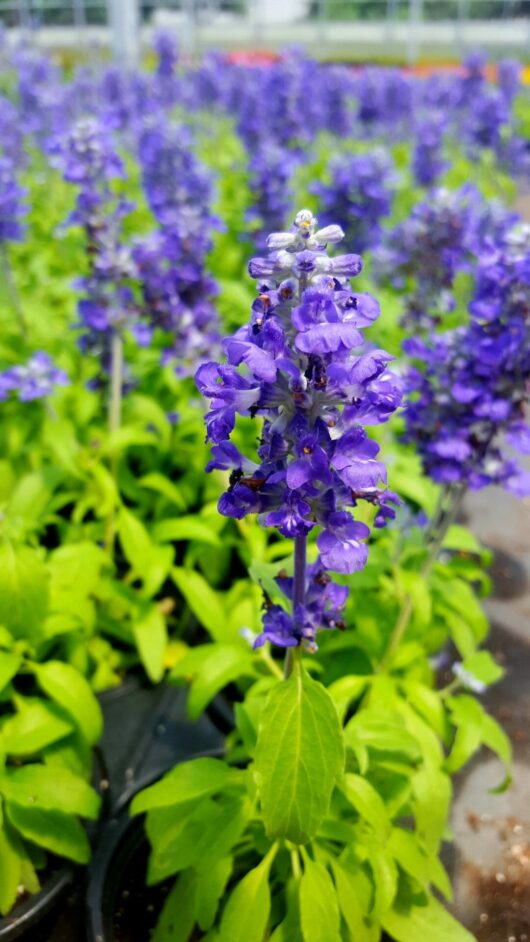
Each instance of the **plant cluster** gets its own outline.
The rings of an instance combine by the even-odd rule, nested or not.
[[[98,695],[134,673],[147,686],[165,683],[186,687],[188,717],[196,721],[221,694],[232,718],[224,756],[184,761],[134,798],[130,812],[143,815],[151,847],[147,881],[169,887],[153,938],[218,941],[377,942],[384,933],[396,942],[467,942],[471,937],[438,901],[452,892],[440,858],[450,812],[453,776],[483,745],[501,757],[509,781],[511,752],[505,733],[479,702],[480,693],[503,674],[485,647],[488,627],[479,599],[488,591],[487,554],[457,519],[466,490],[500,483],[519,497],[528,493],[528,480],[503,443],[528,452],[530,239],[511,207],[516,181],[528,175],[528,111],[516,63],[500,63],[492,84],[480,56],[470,56],[460,73],[419,78],[395,69],[328,67],[291,50],[272,62],[244,63],[217,53],[187,67],[171,35],[157,36],[155,69],[129,74],[114,66],[64,72],[34,48],[0,49],[0,301],[1,513],[0,526],[0,913],[9,914],[22,895],[37,893],[47,868],[63,857],[83,865],[90,857],[89,822],[101,813],[91,769],[103,722]],[[435,664],[442,654],[452,666],[451,680],[438,677]]]

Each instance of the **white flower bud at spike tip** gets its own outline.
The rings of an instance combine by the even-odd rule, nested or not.
[[[312,212],[306,209],[302,209],[297,214],[294,221],[295,226],[299,229],[312,233],[316,227],[317,221]]]
[[[269,235],[266,241],[267,248],[272,250],[281,249],[285,249],[294,243],[296,239],[295,234],[290,232],[277,232]]]
[[[320,245],[331,244],[340,242],[344,237],[344,232],[339,225],[331,225],[317,231],[314,236],[315,241]]]

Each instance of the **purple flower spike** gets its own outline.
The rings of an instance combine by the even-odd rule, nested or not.
[[[367,437],[362,425],[384,423],[400,404],[399,384],[386,367],[392,358],[382,350],[368,348],[362,333],[379,315],[379,305],[370,295],[353,292],[347,279],[362,270],[359,255],[329,256],[325,246],[337,243],[343,231],[333,223],[320,230],[310,210],[299,211],[289,232],[275,232],[268,238],[269,255],[250,261],[249,270],[258,280],[258,296],[252,307],[251,321],[223,344],[230,365],[207,363],[196,372],[196,384],[212,405],[206,416],[207,436],[214,444],[208,470],[221,469],[229,473],[228,488],[219,501],[219,513],[239,519],[256,512],[262,525],[275,527],[305,551],[305,539],[312,531],[321,528],[317,541],[322,560],[308,569],[309,579],[301,602],[300,568],[296,569],[298,592],[293,594],[289,579],[281,586],[294,605],[291,616],[279,606],[269,607],[256,645],[269,641],[284,648],[301,644],[313,651],[317,630],[342,626],[341,613],[348,590],[331,582],[325,568],[348,574],[361,569],[367,561],[369,528],[352,517],[352,510],[364,499],[376,508],[374,526],[382,526],[393,517],[397,496],[385,490],[386,471],[378,456],[379,446]],[[239,414],[261,422],[256,460],[249,460],[229,441]]]
[[[418,362],[408,371],[408,388],[413,395],[405,407],[406,439],[417,444],[425,470],[435,481],[446,484],[457,483],[475,490],[496,483],[518,495],[526,495],[527,476],[505,450],[504,440],[522,453],[530,452],[530,428],[525,418],[525,407],[530,397],[530,229],[521,226],[498,241],[498,247],[483,254],[477,266],[475,292],[469,307],[471,318],[469,325],[435,336],[431,344],[408,340],[406,349]]]
[[[65,372],[55,366],[51,358],[46,353],[40,352],[33,355],[25,365],[18,365],[0,373],[0,400],[6,400],[10,393],[15,393],[21,402],[26,402],[47,397],[53,393],[56,387],[69,385],[69,379]]]

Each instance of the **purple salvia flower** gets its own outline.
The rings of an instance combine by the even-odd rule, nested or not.
[[[212,247],[213,232],[220,227],[219,220],[212,214],[213,183],[210,175],[193,153],[189,132],[158,116],[141,128],[138,145],[144,187],[149,204],[158,225],[158,230],[135,244],[133,252],[143,295],[143,309],[153,329],[160,328],[169,334],[170,345],[164,353],[164,363],[174,362],[179,373],[193,373],[199,364],[219,346],[219,324],[213,301],[218,290],[215,280],[206,272],[206,258]]]
[[[449,166],[448,162],[443,159],[443,144],[446,121],[439,113],[437,116],[422,120],[416,128],[416,139],[412,159],[412,170],[417,183],[422,186],[429,187],[433,185]]]
[[[398,499],[384,489],[385,468],[377,459],[378,445],[368,439],[362,425],[384,422],[400,404],[398,384],[388,371],[389,354],[366,348],[362,331],[378,317],[378,303],[368,295],[354,292],[347,281],[362,269],[358,255],[329,257],[325,245],[339,242],[343,232],[334,224],[318,230],[311,211],[300,211],[291,230],[270,235],[268,256],[251,260],[249,270],[258,281],[258,295],[252,307],[250,323],[224,342],[228,365],[207,363],[196,374],[197,387],[212,403],[206,419],[209,440],[214,444],[208,469],[230,470],[230,485],[219,501],[219,512],[237,519],[256,512],[263,525],[275,527],[305,552],[305,536],[319,527],[320,568],[350,573],[362,568],[366,562],[368,526],[353,519],[351,511],[362,499],[376,506],[376,526],[393,516],[391,504]],[[310,594],[300,601],[301,577],[298,569],[292,617],[274,608],[267,613],[262,637],[287,648],[294,643],[313,647],[317,628],[327,626],[322,609],[312,610]],[[238,414],[262,419],[259,447],[253,461],[242,455],[230,440]]]
[[[5,400],[13,392],[21,402],[44,398],[52,394],[56,387],[69,385],[69,380],[67,374],[56,366],[48,355],[42,352],[38,352],[32,356],[26,364],[14,366],[0,373],[0,399]]]
[[[406,349],[417,363],[408,373],[408,388],[413,395],[405,407],[406,440],[416,442],[426,472],[438,483],[463,485],[476,489],[495,483],[521,496],[530,494],[530,478],[504,450],[502,435],[519,451],[527,454],[530,443],[530,429],[525,419],[525,405],[528,400],[530,373],[530,231],[527,227],[514,231],[496,250],[484,255],[478,263],[474,296],[469,306],[471,317],[469,326],[446,332],[427,343],[417,339],[406,342]]]
[[[0,250],[3,244],[13,241],[23,240],[24,232],[22,221],[27,212],[27,208],[23,202],[26,192],[17,182],[15,165],[12,159],[0,155]]]
[[[391,158],[384,149],[378,148],[366,154],[337,156],[330,162],[329,169],[330,180],[329,184],[317,183],[312,186],[312,192],[318,196],[320,205],[319,218],[323,225],[338,223],[345,232],[345,247],[350,251],[364,252],[378,244],[382,235],[381,221],[391,213],[394,185],[396,178]]]

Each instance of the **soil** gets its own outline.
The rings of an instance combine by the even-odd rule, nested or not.
[[[115,903],[112,942],[146,942],[155,926],[162,907],[174,881],[169,880],[148,888],[145,883],[147,863],[148,847],[146,843],[142,843],[123,874],[123,878]]]
[[[455,900],[452,910],[479,942],[530,942],[530,775],[528,771],[530,764],[530,645],[499,627],[493,627],[489,646],[495,657],[506,669],[506,677],[484,696],[484,706],[501,724],[511,739],[514,751],[514,779],[512,787],[501,795],[491,792],[503,778],[500,764],[485,749],[456,783],[456,798],[452,824],[456,836],[453,857]]]

